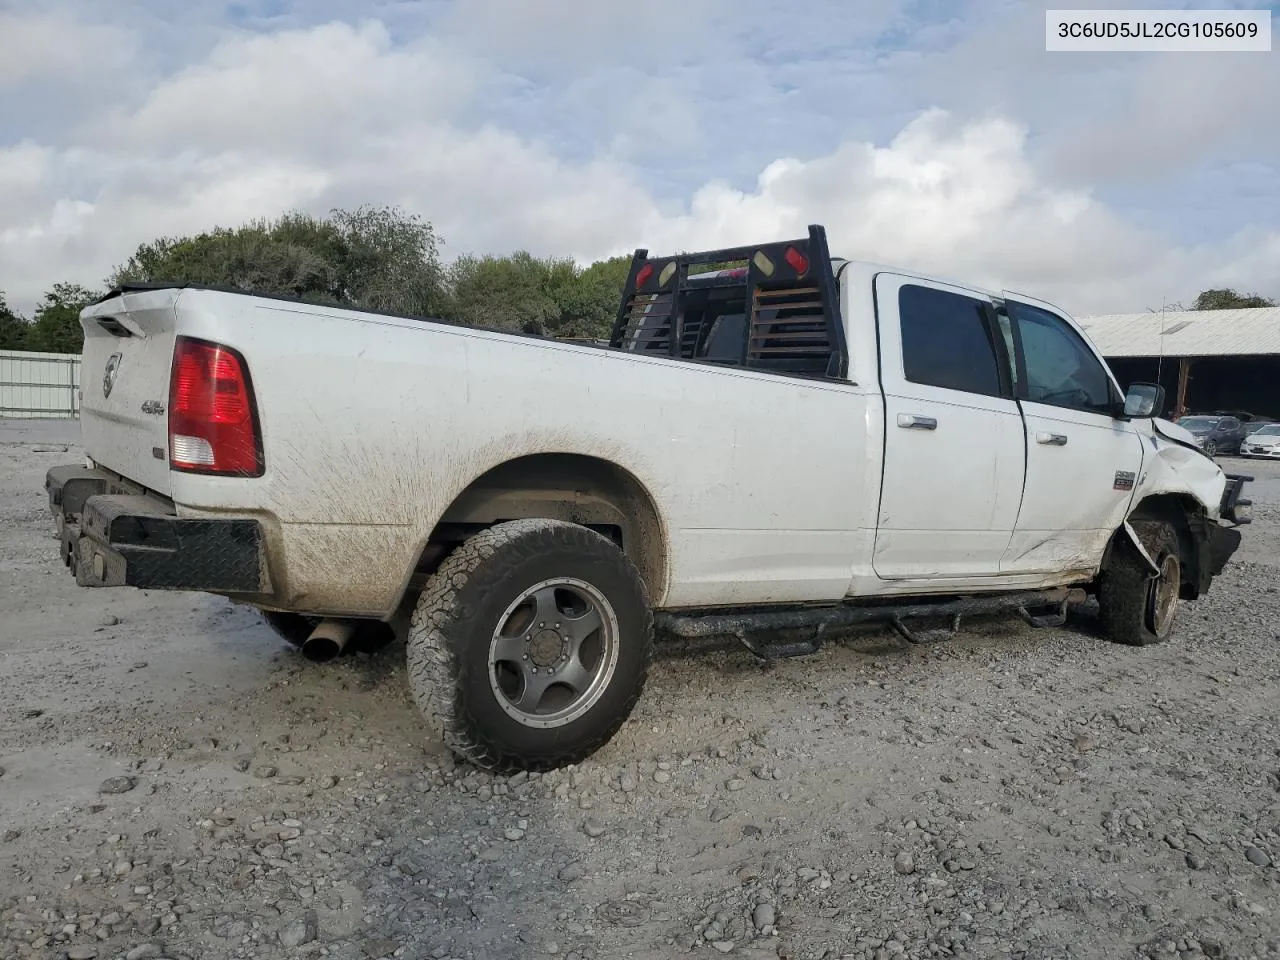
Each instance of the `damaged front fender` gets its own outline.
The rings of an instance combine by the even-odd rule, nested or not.
[[[1220,575],[1242,540],[1237,525],[1247,521],[1248,501],[1240,498],[1244,483],[1253,478],[1226,474],[1214,460],[1199,450],[1179,426],[1153,419],[1145,432],[1146,454],[1130,512],[1125,521],[1122,535],[1128,538],[1154,573],[1157,568],[1133,526],[1133,520],[1163,520],[1175,526],[1182,548],[1184,570],[1182,596],[1192,600],[1207,591],[1214,577]]]
[[[1219,518],[1228,481],[1220,466],[1196,446],[1185,429],[1166,421],[1151,419],[1145,439],[1147,445],[1142,472],[1135,490],[1134,503],[1136,507],[1151,496],[1180,495],[1193,497],[1211,518]]]

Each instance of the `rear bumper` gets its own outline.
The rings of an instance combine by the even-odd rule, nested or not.
[[[62,558],[82,587],[125,586],[220,593],[260,593],[266,590],[262,527],[251,519],[180,518],[167,500],[130,489],[105,472],[75,465],[52,468],[45,477],[51,511],[60,533]]]

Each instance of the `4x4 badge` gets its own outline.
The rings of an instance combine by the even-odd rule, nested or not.
[[[114,385],[122,358],[122,354],[118,352],[112,354],[109,358],[107,362],[103,378],[103,394],[104,398],[109,397]]]

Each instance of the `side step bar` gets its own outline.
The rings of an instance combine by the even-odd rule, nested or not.
[[[779,609],[775,608],[718,613],[659,613],[655,615],[655,628],[660,632],[688,640],[721,637],[735,637],[758,657],[766,660],[809,655],[819,651],[825,636],[832,629],[870,623],[886,623],[912,644],[923,643],[905,624],[906,620],[945,618],[949,620],[951,633],[958,631],[961,616],[1015,612],[1031,625],[1039,627],[1060,626],[1065,623],[1067,608],[1084,603],[1087,595],[1083,589],[1063,587],[1050,590],[985,596],[970,596],[941,601],[900,604],[847,603]],[[769,636],[777,631],[812,630],[813,636],[797,641],[780,641]],[[1036,614],[1031,611],[1049,609],[1053,612]]]

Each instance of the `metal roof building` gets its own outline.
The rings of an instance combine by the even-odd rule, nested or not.
[[[1260,416],[1280,419],[1280,307],[1110,315],[1076,318],[1078,322],[1106,358],[1123,387],[1134,381],[1161,382],[1171,400],[1169,412],[1175,416],[1188,412],[1243,411]]]
[[[1280,355],[1280,307],[1110,315],[1081,318],[1077,321],[1106,357],[1186,357]]]

